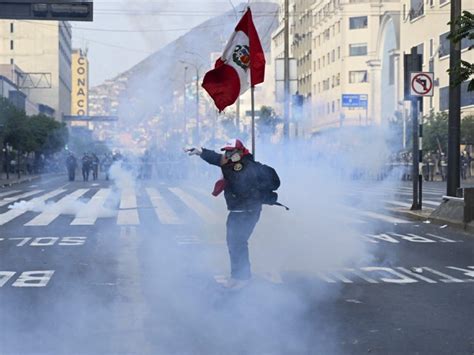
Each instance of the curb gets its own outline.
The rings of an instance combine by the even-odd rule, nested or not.
[[[18,180],[6,183],[0,183],[0,188],[10,187],[16,185],[23,183],[26,183],[31,182],[37,180],[41,178],[41,176],[33,176],[35,177],[31,177],[24,179]]]
[[[396,209],[392,209],[392,211],[396,215],[403,217],[408,217],[414,220],[421,221],[428,220],[434,224],[439,225],[447,225],[454,228],[459,229],[469,234],[474,237],[474,225],[462,223],[463,222],[458,222],[451,220],[447,220],[434,217],[430,216],[431,212],[435,210],[430,208],[426,208],[421,211],[413,211],[408,209],[402,208],[398,208]]]
[[[5,188],[24,183],[27,183],[42,179],[43,178],[53,176],[60,176],[65,174],[57,173],[50,173],[52,174],[37,175],[18,180],[14,180],[10,182],[4,183],[0,183],[0,188]]]

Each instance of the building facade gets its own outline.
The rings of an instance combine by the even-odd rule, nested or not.
[[[320,0],[313,5],[312,61],[313,123],[313,130],[318,131],[330,128],[345,126],[369,125],[380,123],[380,116],[372,104],[374,94],[370,83],[380,81],[379,69],[381,64],[376,54],[380,20],[384,13],[398,10],[399,1],[347,0]],[[350,97],[357,97],[352,101]]]
[[[26,75],[27,80],[21,82],[20,87],[25,90],[32,101],[43,103],[49,106],[55,110],[55,117],[59,120],[64,115],[70,114],[71,110],[71,56],[72,52],[71,41],[71,25],[67,22],[17,21],[4,20],[0,22],[0,64],[14,64],[21,68]]]

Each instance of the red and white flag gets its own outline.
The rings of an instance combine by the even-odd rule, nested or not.
[[[214,101],[217,108],[222,111],[227,107],[235,103],[239,96],[247,90],[250,86],[254,86],[264,81],[265,63],[265,58],[258,34],[254,25],[250,8],[249,8],[244,15],[236,27],[222,55],[215,63],[215,68],[208,72],[204,77],[202,87],[207,91]]]

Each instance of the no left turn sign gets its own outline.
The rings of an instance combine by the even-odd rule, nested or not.
[[[410,89],[410,95],[415,96],[433,96],[433,91],[434,74],[431,72],[411,72]]]

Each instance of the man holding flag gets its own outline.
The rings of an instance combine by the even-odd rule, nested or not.
[[[259,219],[262,207],[264,182],[260,174],[260,164],[254,160],[252,155],[240,140],[234,138],[221,148],[222,154],[203,148],[193,148],[185,150],[191,155],[197,155],[210,164],[220,167],[223,177],[216,184],[212,195],[217,196],[223,191],[229,213],[226,224],[227,230],[227,244],[229,252],[231,268],[231,277],[225,286],[232,289],[239,289],[246,285],[251,276],[248,246],[248,241]],[[246,12],[236,27],[234,32],[222,55],[217,61],[214,68],[205,75],[202,86],[207,91],[214,101],[217,108],[221,111],[235,103],[239,96],[251,86],[253,95],[253,86],[264,81],[265,59],[259,38],[253,22],[250,7]]]

